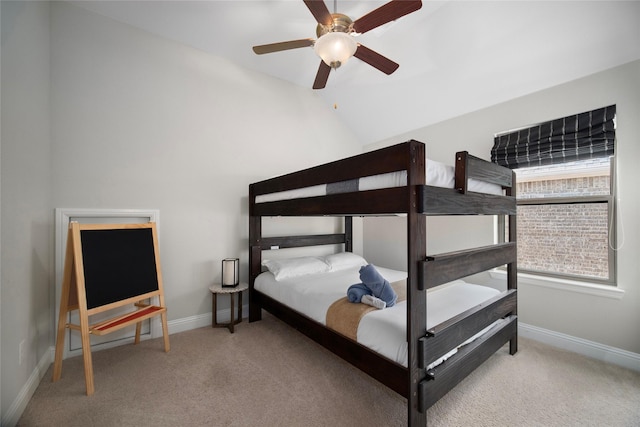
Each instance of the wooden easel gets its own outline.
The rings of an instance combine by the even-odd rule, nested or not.
[[[60,380],[66,328],[80,332],[84,363],[86,390],[87,395],[93,395],[94,389],[90,334],[103,335],[136,324],[135,344],[139,344],[142,321],[160,315],[162,323],[165,353],[170,350],[156,227],[155,223],[137,224],[81,224],[72,221],[69,227],[62,286],[61,300],[57,332],[53,378],[54,382]],[[93,324],[89,323],[89,316],[129,305],[133,305],[133,311]],[[79,325],[69,323],[69,313],[78,309]],[[159,299],[157,305],[151,305],[151,297]]]

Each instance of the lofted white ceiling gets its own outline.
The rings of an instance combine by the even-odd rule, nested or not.
[[[640,58],[640,1],[595,1],[465,0],[426,1],[418,11],[359,36],[358,42],[400,64],[399,70],[388,76],[354,57],[330,75],[326,88],[314,91],[353,131],[364,145],[632,61]],[[72,1],[77,5],[155,34],[225,58],[243,66],[311,89],[320,61],[311,47],[261,55],[254,54],[251,48],[255,45],[315,37],[316,22],[302,0],[147,1]],[[326,0],[326,7],[355,19],[386,3],[382,1]]]

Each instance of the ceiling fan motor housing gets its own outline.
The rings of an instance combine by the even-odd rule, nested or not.
[[[316,33],[318,38],[327,33],[334,32],[353,33],[353,21],[347,16],[343,14],[337,13],[331,14],[332,20],[331,24],[326,25],[319,23],[318,24],[316,29]]]

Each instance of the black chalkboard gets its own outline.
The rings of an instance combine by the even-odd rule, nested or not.
[[[80,235],[87,306],[88,310],[158,290],[158,273],[156,263],[154,240],[151,228],[133,228],[124,229],[81,230]]]

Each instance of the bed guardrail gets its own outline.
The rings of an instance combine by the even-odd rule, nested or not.
[[[465,378],[478,366],[485,361],[506,343],[517,334],[517,316],[509,316],[506,323],[501,327],[494,328],[475,341],[461,348],[455,356],[427,372],[426,378],[419,383],[418,390],[419,411],[423,413],[456,385]],[[438,382],[438,388],[434,386]]]
[[[428,186],[419,186],[419,212],[428,215],[510,215],[516,213],[516,202],[514,197],[470,192],[464,194],[454,189]]]
[[[511,170],[471,155],[466,151],[456,152],[455,182],[454,188],[458,191],[464,194],[468,194],[467,192],[469,179],[475,179],[486,182],[499,185],[504,189],[512,187],[514,181],[512,172]]]
[[[256,196],[266,194],[324,184],[345,181],[358,178],[408,169],[410,160],[418,152],[424,153],[424,144],[414,140],[377,150],[309,168],[251,184]]]
[[[459,343],[464,342],[498,320],[504,318],[515,311],[517,303],[516,290],[507,290],[483,303],[464,312],[428,330],[427,335],[419,340],[419,366],[423,369],[444,354],[456,347]]]
[[[420,277],[418,285],[420,290],[428,289],[442,284],[503,265],[516,261],[516,242],[506,242],[504,243],[435,255],[427,256],[425,261],[421,262]]]

